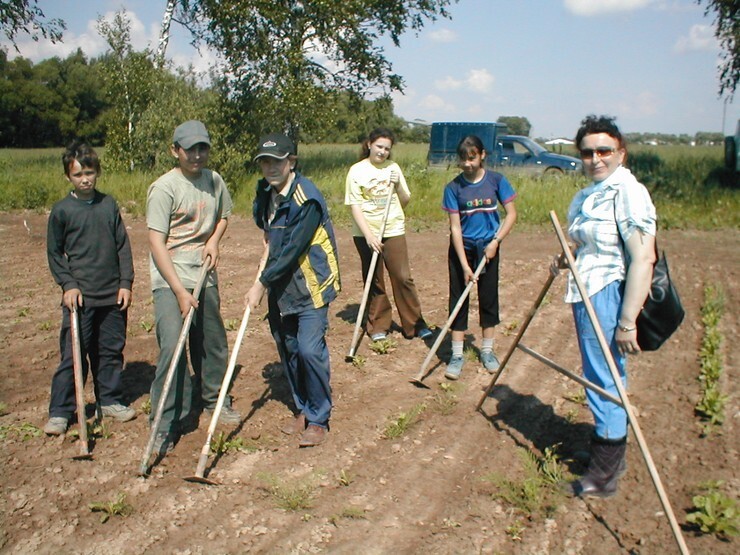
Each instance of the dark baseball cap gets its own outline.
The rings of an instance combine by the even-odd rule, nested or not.
[[[294,142],[288,137],[281,133],[272,133],[262,137],[259,141],[259,146],[258,151],[253,160],[255,161],[261,157],[267,156],[278,159],[283,159],[290,155],[297,155],[297,148]]]
[[[187,150],[199,143],[204,143],[211,147],[210,138],[206,128],[202,122],[195,120],[189,120],[176,127],[173,137],[173,143],[177,144]]]

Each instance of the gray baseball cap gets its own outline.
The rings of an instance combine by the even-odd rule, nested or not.
[[[173,143],[179,144],[183,148],[187,150],[199,143],[204,143],[211,147],[210,138],[206,128],[202,122],[195,120],[190,120],[181,124],[175,129],[173,137]]]

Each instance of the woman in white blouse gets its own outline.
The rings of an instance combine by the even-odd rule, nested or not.
[[[636,319],[649,292],[655,255],[656,212],[648,191],[624,165],[628,157],[625,142],[612,117],[590,115],[584,119],[575,139],[586,174],[593,182],[576,194],[568,211],[568,234],[575,245],[574,253],[576,268],[584,284],[625,386],[626,382],[626,355],[641,352],[637,342]],[[571,484],[574,495],[606,497],[616,494],[618,478],[625,472],[627,417],[624,408],[587,389],[588,404],[594,418],[595,428],[591,443],[591,457],[586,475]],[[572,274],[569,275],[565,301],[572,305],[582,362],[584,377],[615,396],[618,392]]]

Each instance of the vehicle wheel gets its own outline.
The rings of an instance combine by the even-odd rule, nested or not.
[[[558,178],[562,177],[564,173],[562,169],[555,167],[550,167],[545,170],[544,175],[548,177],[553,177]]]
[[[735,137],[731,136],[727,136],[724,141],[725,153],[725,167],[732,170],[736,169],[736,159],[737,155]]]

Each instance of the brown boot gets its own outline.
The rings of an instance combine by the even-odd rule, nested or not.
[[[306,420],[305,415],[301,413],[297,415],[287,424],[280,430],[287,435],[292,435],[302,433],[306,428]]]
[[[327,435],[327,429],[317,425],[309,424],[305,431],[302,434],[299,445],[301,447],[312,447],[323,443]]]
[[[571,484],[572,494],[581,497],[591,496],[600,497],[611,497],[616,493],[619,478],[625,471],[626,437],[616,440],[608,440],[594,435],[592,439],[591,458],[586,474],[579,480]]]

